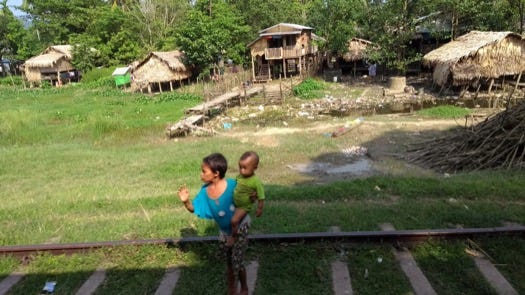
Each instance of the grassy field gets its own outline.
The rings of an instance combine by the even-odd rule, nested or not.
[[[221,130],[217,136],[167,139],[164,134],[165,125],[182,118],[184,109],[199,103],[199,96],[183,91],[152,96],[124,93],[105,84],[72,85],[57,89],[20,89],[8,85],[0,87],[0,227],[0,245],[36,244],[178,237],[186,235],[216,235],[216,229],[212,223],[198,219],[186,212],[174,195],[176,188],[185,182],[194,193],[200,186],[200,159],[212,152],[223,152],[230,162],[229,177],[237,174],[236,159],[246,150],[258,150],[262,160],[258,173],[264,181],[268,199],[263,217],[254,220],[251,233],[281,233],[326,231],[330,226],[338,226],[344,231],[378,230],[378,224],[389,221],[398,229],[412,229],[466,227],[496,227],[508,222],[525,224],[525,171],[489,171],[445,176],[408,167],[401,173],[377,173],[371,176],[318,183],[315,174],[301,173],[289,168],[293,164],[327,158],[350,146],[371,144],[386,139],[385,134],[357,131],[365,141],[350,135],[334,139],[326,137],[325,133],[353,118],[329,118],[316,122],[290,119],[284,129],[281,121],[268,123],[261,131],[252,121],[236,122],[231,130]],[[119,294],[126,294],[138,288],[149,294],[167,265],[186,266],[179,290],[196,290],[191,274],[205,275],[215,285],[196,288],[223,290],[222,276],[213,275],[223,270],[208,246],[193,246],[188,249],[130,248],[70,257],[39,256],[35,258],[29,269],[35,275],[16,288],[13,294],[26,294],[28,289],[39,288],[44,277],[68,282],[62,294],[68,294],[94,269],[102,264],[115,268],[100,294],[112,294],[124,282],[136,281]],[[307,288],[313,294],[329,294],[330,283],[326,273],[330,260],[339,255],[334,246],[321,243],[312,245],[254,245],[249,252],[250,258],[261,257],[261,286],[258,294],[295,294],[277,291]],[[392,288],[392,294],[405,294],[408,287],[387,247],[339,245],[347,250],[343,258],[349,260],[355,273],[368,269],[370,277],[355,281],[360,294],[380,294],[383,288]],[[507,242],[479,241],[507,266],[507,271],[521,292],[525,292],[525,283],[520,281],[525,272],[517,266],[525,261],[525,242],[502,239]],[[443,259],[459,266],[464,265],[463,244],[434,242],[417,249],[417,255],[425,268],[432,270],[446,268]],[[404,122],[385,122],[385,117],[377,116],[364,119],[371,129],[381,126],[388,133],[400,136],[414,132],[394,128]],[[17,260],[3,257],[0,261],[0,278],[19,267]],[[432,278],[437,284],[472,274],[446,274],[444,278],[436,271]],[[442,286],[440,294],[465,294],[461,285]],[[370,264],[378,255],[386,258],[376,271]],[[482,284],[469,294],[490,294]],[[307,269],[299,279],[288,280],[289,274]],[[513,246],[513,257],[505,249]],[[422,117],[406,119],[422,122]]]

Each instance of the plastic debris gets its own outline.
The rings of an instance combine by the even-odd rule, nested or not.
[[[347,157],[359,157],[364,156],[368,153],[368,149],[366,147],[358,146],[351,146],[351,147],[343,149],[341,152]]]
[[[44,288],[42,290],[41,294],[49,294],[53,293],[56,285],[56,281],[48,281],[50,282],[46,282]]]

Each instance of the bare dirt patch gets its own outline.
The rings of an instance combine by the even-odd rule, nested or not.
[[[361,123],[342,135],[332,139],[347,147],[336,153],[324,154],[307,162],[288,163],[285,168],[298,173],[308,175],[314,178],[316,183],[320,183],[337,180],[378,175],[432,175],[434,172],[408,163],[402,159],[403,153],[410,143],[424,140],[440,135],[445,131],[460,125],[456,120],[440,120],[419,118],[415,115],[399,114],[366,116]],[[248,142],[267,147],[278,147],[282,144],[280,139],[288,134],[317,134],[321,136],[330,137],[348,121],[344,118],[334,121],[327,121],[311,122],[300,127],[294,126],[273,127],[224,132],[224,136],[240,139],[243,142]]]

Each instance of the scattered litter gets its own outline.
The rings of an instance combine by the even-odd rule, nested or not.
[[[301,111],[297,113],[298,116],[303,117],[310,116],[310,113],[302,111]]]
[[[474,249],[465,248],[465,252],[470,255],[474,257],[484,257],[484,255],[480,252]]]
[[[374,188],[376,191],[381,191],[381,188],[380,187],[376,185]]]
[[[54,292],[54,289],[56,285],[56,281],[49,281],[51,282],[46,282],[44,288],[42,290],[41,294],[50,294]]]
[[[232,123],[225,123],[227,122],[223,123],[223,128],[226,129],[231,129],[232,127]]]
[[[335,131],[332,133],[332,137],[337,137],[343,135],[358,126],[359,126],[360,123],[364,121],[364,117],[360,117],[353,120],[354,121],[347,122],[344,126],[339,128]]]
[[[382,263],[383,260],[382,257],[378,257],[377,260],[378,263]]]
[[[367,268],[365,269],[364,278],[367,279],[369,275],[369,272]]]
[[[358,146],[351,146],[351,147],[343,149],[342,152],[346,157],[352,157],[350,158],[364,156],[368,153],[368,151],[366,147]]]

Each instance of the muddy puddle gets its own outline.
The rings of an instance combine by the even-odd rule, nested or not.
[[[313,176],[321,178],[347,178],[364,176],[372,174],[374,172],[372,160],[367,157],[362,157],[337,163],[329,162],[316,162],[292,164],[288,165],[288,168],[293,170],[299,173]]]

